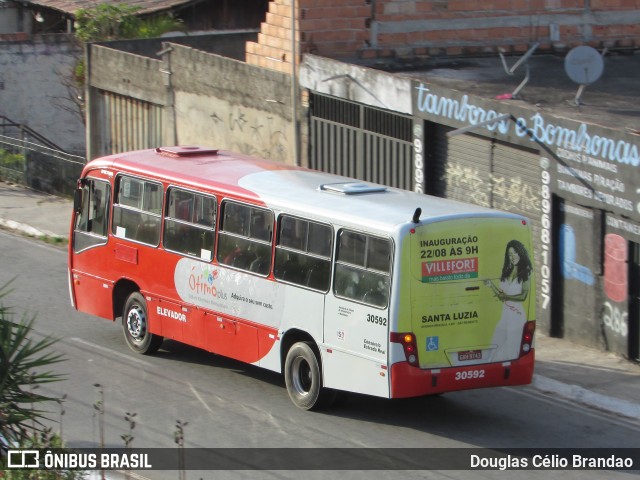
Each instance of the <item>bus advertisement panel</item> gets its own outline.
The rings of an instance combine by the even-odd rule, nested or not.
[[[420,368],[435,368],[513,360],[520,355],[520,341],[525,323],[534,319],[535,298],[529,230],[518,219],[481,219],[438,222],[417,228],[416,234],[410,236],[411,248],[411,321],[419,344],[425,346],[420,358]]]
[[[418,226],[405,239],[403,247],[408,253],[404,259],[400,307],[398,329],[415,333],[420,369],[436,369],[458,380],[452,385],[439,385],[439,388],[454,389],[469,388],[470,384],[492,384],[491,376],[508,378],[509,373],[498,366],[507,365],[518,373],[520,365],[526,363],[522,380],[510,379],[516,383],[529,383],[533,368],[533,352],[529,339],[535,328],[535,283],[533,275],[531,236],[526,220],[518,218],[479,217],[438,221]],[[484,367],[463,371],[458,369],[474,366]],[[497,378],[497,385],[505,379]]]

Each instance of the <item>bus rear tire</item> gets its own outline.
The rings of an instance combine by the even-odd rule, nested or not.
[[[287,390],[291,399],[296,406],[304,410],[317,410],[323,408],[327,408],[331,403],[334,397],[334,392],[322,387],[322,379],[319,359],[310,342],[298,342],[293,345],[288,352],[286,357],[284,373]]]
[[[136,353],[145,354],[151,354],[156,352],[162,344],[163,337],[153,334],[149,331],[149,327],[146,302],[143,296],[138,292],[133,292],[126,300],[123,312],[122,323],[124,336],[128,346]]]

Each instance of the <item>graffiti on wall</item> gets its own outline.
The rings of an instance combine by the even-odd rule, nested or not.
[[[506,203],[515,207],[521,210],[539,210],[540,206],[540,196],[530,185],[523,181],[521,177],[500,177],[496,175],[492,175],[493,189],[492,193],[494,198],[501,199]]]
[[[229,149],[249,155],[280,161],[285,161],[290,157],[289,153],[291,149],[286,133],[279,127],[282,123],[272,116],[254,115],[241,107],[232,107],[227,115],[220,116],[215,112],[209,115],[215,127],[217,136],[225,136],[230,143]]]
[[[469,194],[464,199],[481,206],[492,207],[499,203],[502,208],[512,208],[522,211],[536,210],[540,208],[540,195],[520,177],[506,177],[494,174],[489,175],[488,180],[491,184],[487,185],[487,176],[481,174],[479,169],[457,163],[448,163],[444,177],[440,180],[445,181],[450,187],[462,189]]]
[[[450,187],[462,189],[469,194],[467,198],[469,202],[482,206],[490,207],[489,189],[485,179],[480,174],[479,169],[450,162],[446,167],[445,177],[440,179]]]
[[[230,104],[223,100],[209,98],[205,100],[202,95],[184,92],[176,92],[176,142],[184,145],[193,144],[208,145],[215,148],[243,153],[249,155],[280,161],[291,161],[290,121],[274,113],[249,107]]]
[[[616,335],[626,338],[628,334],[628,313],[625,309],[621,308],[613,303],[608,301],[607,300],[604,304],[602,320],[606,329]]]

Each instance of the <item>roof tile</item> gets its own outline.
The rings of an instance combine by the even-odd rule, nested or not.
[[[79,9],[91,8],[96,6],[95,0],[39,0],[37,1],[25,1],[19,2],[34,8],[41,7],[48,8],[72,15]],[[190,3],[194,3],[193,0],[121,0],[117,3],[138,7],[140,13],[150,13],[158,11],[168,10],[174,7]]]

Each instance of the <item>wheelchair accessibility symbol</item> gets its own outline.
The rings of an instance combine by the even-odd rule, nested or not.
[[[429,351],[437,351],[439,348],[439,338],[440,337],[437,336],[433,337],[427,337],[426,340],[426,350]]]

